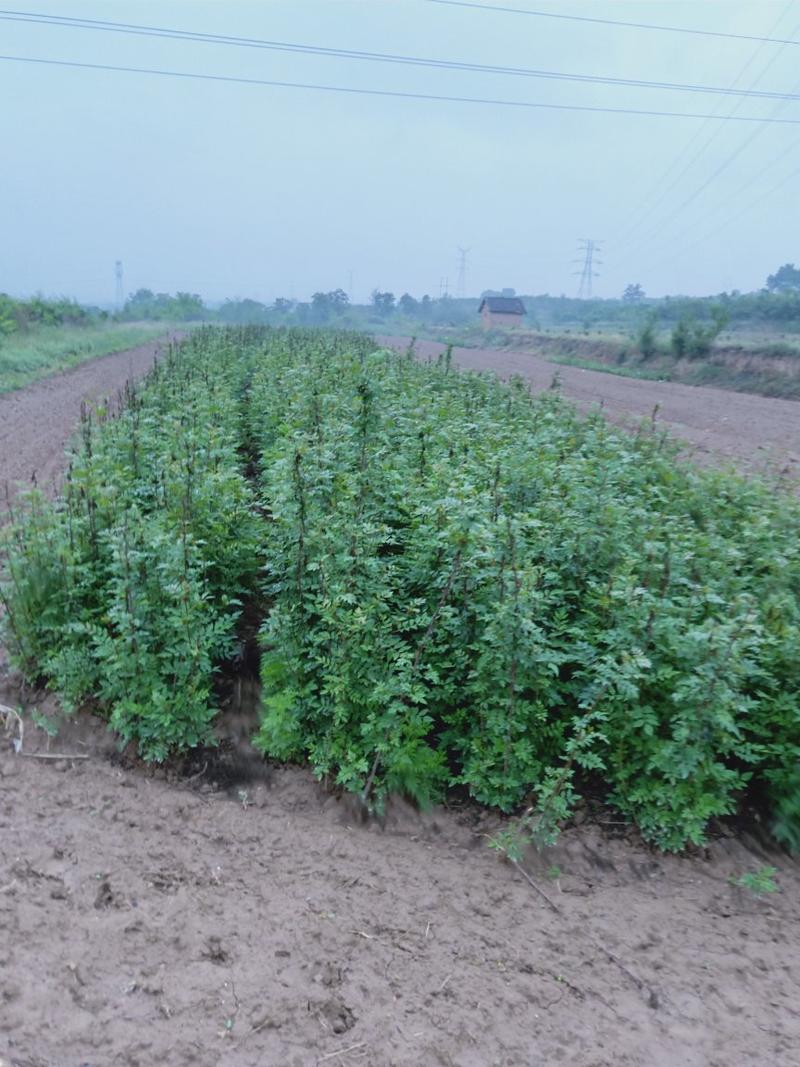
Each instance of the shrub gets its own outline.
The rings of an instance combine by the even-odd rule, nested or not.
[[[714,341],[724,329],[729,319],[728,310],[718,305],[712,305],[710,309],[711,322],[701,322],[689,315],[685,315],[680,318],[673,329],[671,336],[671,345],[674,355],[678,358],[699,359],[709,354]]]
[[[43,673],[72,706],[90,698],[107,710],[113,727],[151,759],[209,740],[213,717],[212,672],[229,653],[242,598],[256,594],[270,606],[262,627],[263,718],[255,743],[275,759],[308,759],[316,774],[378,805],[398,789],[425,803],[458,785],[482,803],[510,811],[533,808],[525,823],[538,840],[550,840],[590,776],[651,841],[668,850],[703,841],[710,821],[732,812],[752,785],[770,796],[776,834],[792,845],[800,838],[800,660],[800,505],[770,488],[677,465],[670,446],[648,426],[634,437],[612,428],[598,415],[582,419],[554,390],[532,397],[523,382],[456,372],[446,355],[435,365],[375,350],[372,340],[356,334],[256,329],[202,331],[157,369],[142,392],[130,393],[121,417],[97,427],[87,419],[62,500],[52,507],[38,498],[9,534],[5,595],[14,656],[29,674]]]
[[[52,506],[34,496],[27,511],[5,534],[7,561],[3,598],[7,607],[9,642],[14,660],[29,675],[44,675],[70,709],[90,699],[107,712],[112,725],[125,740],[136,740],[144,758],[162,760],[169,753],[210,740],[212,674],[216,664],[228,654],[242,595],[253,588],[259,567],[258,520],[252,490],[240,469],[244,461],[239,451],[240,398],[247,367],[246,351],[231,362],[229,344],[208,333],[196,335],[154,372],[141,392],[129,390],[120,416],[97,427],[89,414],[83,420],[81,445],[73,455],[63,497]]]
[[[637,338],[637,344],[644,359],[649,359],[656,355],[658,350],[656,335],[656,331],[657,313],[650,312],[647,316]],[[682,346],[683,341],[679,342]],[[673,341],[673,350],[675,346]]]
[[[318,774],[376,799],[399,784],[419,796],[435,797],[449,784],[462,784],[480,801],[509,810],[539,795],[572,758],[571,775],[592,771],[605,779],[611,800],[663,848],[701,841],[710,819],[732,812],[750,780],[757,776],[779,797],[800,752],[798,723],[789,709],[797,700],[800,682],[784,642],[797,639],[796,598],[800,581],[796,505],[743,482],[678,467],[661,440],[644,433],[632,440],[597,418],[582,420],[554,394],[531,399],[523,388],[372,352],[361,343],[344,352],[320,342],[267,354],[253,378],[251,417],[262,454],[262,491],[273,507],[267,552],[273,610],[263,629],[265,716],[258,744],[274,756],[310,759]],[[591,715],[591,748],[567,755]]]

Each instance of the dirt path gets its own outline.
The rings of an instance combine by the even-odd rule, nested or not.
[[[719,466],[731,462],[743,472],[779,475],[793,485],[800,481],[800,402],[718,389],[631,378],[554,363],[531,354],[485,349],[454,348],[453,357],[458,366],[474,370],[490,370],[505,378],[517,374],[531,382],[536,390],[548,389],[556,373],[560,376],[563,392],[584,411],[602,403],[605,414],[614,421],[629,427],[650,416],[658,403],[658,421],[678,438],[688,443],[696,460]],[[421,358],[433,358],[446,348],[442,343],[418,340],[414,347]],[[398,349],[406,349],[411,338],[379,336],[377,341]]]
[[[51,741],[27,720],[22,756],[15,753],[16,723],[0,734],[0,1058],[1,1067],[189,1067],[335,1067],[520,1067],[535,1063],[568,1067],[796,1067],[800,1035],[800,960],[796,951],[800,914],[800,867],[749,839],[722,835],[694,859],[651,854],[606,811],[569,830],[547,855],[526,857],[528,869],[556,906],[556,911],[486,845],[496,820],[469,807],[421,816],[399,804],[391,808],[384,826],[359,822],[348,803],[326,794],[303,769],[271,768],[240,757],[241,727],[227,714],[220,727],[224,756],[180,782],[121,761],[101,723],[82,715]],[[145,371],[155,352],[149,345],[136,356],[109,357],[10,397],[17,420],[3,439],[3,476],[56,475],[82,399],[114,392],[128,374]],[[21,694],[15,679],[0,668],[0,703],[54,713],[54,699]],[[778,892],[758,898],[734,881],[768,864],[778,868]],[[84,759],[35,759],[62,752]]]
[[[26,387],[0,396],[0,492],[7,487],[12,497],[20,486],[35,484],[47,490],[64,470],[64,447],[78,425],[82,404],[95,405],[115,396],[128,380],[136,380],[148,371],[159,354],[169,342],[169,337],[137,347],[100,357],[36,382]]]

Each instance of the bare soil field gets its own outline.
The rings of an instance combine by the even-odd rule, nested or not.
[[[662,334],[659,347],[648,359],[643,357],[629,334],[614,328],[589,330],[569,329],[554,332],[516,328],[512,331],[484,331],[474,325],[466,330],[455,330],[450,337],[446,329],[438,332],[435,339],[468,348],[490,348],[528,354],[545,360],[628,377],[714,387],[769,397],[780,397],[797,401],[800,397],[800,341],[796,335],[775,332],[739,331],[722,333],[704,356],[676,358]]]
[[[398,801],[381,821],[362,822],[352,804],[327,792],[302,768],[269,766],[254,756],[245,741],[251,715],[223,705],[219,747],[168,769],[146,768],[116,746],[100,721],[81,715],[52,739],[27,718],[23,738],[14,715],[0,722],[0,1061],[4,1067],[345,1065],[473,1067],[564,1064],[570,1067],[795,1067],[800,1040],[800,865],[764,842],[757,827],[720,827],[707,849],[682,857],[655,854],[609,811],[588,803],[552,850],[525,857],[524,874],[487,847],[499,819],[467,803],[421,814]],[[40,486],[55,480],[83,399],[97,400],[147,368],[155,353],[109,357],[0,400],[0,483],[36,472]],[[797,448],[798,418],[772,436],[763,398],[723,394],[726,403],[752,403],[755,414],[738,429],[752,452],[761,444]],[[27,691],[0,662],[0,704],[53,715],[53,698]],[[636,418],[653,410],[653,384],[597,375],[603,385],[647,387],[651,399],[626,412],[621,392],[611,415]],[[777,868],[777,891],[760,897],[736,882],[767,865]],[[686,390],[697,398],[690,417],[674,396],[674,418],[700,433],[705,390]],[[733,427],[712,436],[714,456],[739,460]],[[583,407],[600,400],[592,381],[576,370]],[[246,684],[231,705],[255,708],[258,696]],[[713,397],[705,401],[709,427],[719,415]],[[484,362],[497,353],[456,352]],[[505,354],[501,373],[521,372]],[[553,365],[534,370],[549,385]]]
[[[777,477],[795,487],[800,481],[800,402],[733,392],[727,390],[632,378],[553,363],[528,353],[456,347],[453,351],[454,362],[466,369],[495,372],[504,379],[516,374],[529,381],[535,390],[548,389],[557,374],[564,394],[585,412],[600,404],[607,418],[629,428],[652,416],[657,404],[656,422],[686,444],[686,455],[702,465],[733,466],[742,472]],[[420,359],[434,358],[446,348],[442,343],[417,340],[414,348]],[[411,338],[379,336],[378,342],[400,350],[407,348]]]
[[[527,868],[555,906],[551,908],[514,869],[486,846],[495,820],[470,807],[421,815],[399,805],[382,825],[359,823],[346,802],[327,795],[303,769],[264,768],[259,776],[220,764],[189,782],[120,761],[100,724],[84,719],[51,743],[51,753],[76,753],[89,759],[35,760],[4,750],[0,759],[0,829],[4,846],[0,890],[0,1053],[8,1067],[105,1067],[109,1065],[312,1065],[317,1063],[478,1067],[561,1063],[576,1067],[724,1067],[765,1063],[791,1067],[800,1043],[798,931],[800,876],[796,866],[732,835],[720,837],[702,856],[663,857],[624,837],[609,814],[566,832],[548,856],[528,858]],[[767,862],[779,866],[779,892],[759,898],[731,881]],[[24,752],[47,747],[27,729]]]
[[[12,497],[20,486],[36,485],[45,490],[50,489],[64,468],[64,447],[78,424],[83,404],[91,407],[111,401],[128,380],[136,381],[152,367],[154,361],[170,342],[170,337],[138,347],[94,359],[36,382],[29,386],[0,396],[0,491],[7,489]],[[175,341],[182,335],[174,334]]]

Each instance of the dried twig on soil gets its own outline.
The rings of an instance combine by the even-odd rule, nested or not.
[[[633,972],[613,953],[601,942],[587,933],[587,938],[594,948],[601,952],[606,958],[617,966],[634,984],[641,992],[646,994],[646,1001],[649,1007],[656,1009],[659,1005],[659,998],[655,990]],[[538,885],[517,860],[511,860],[513,866],[519,871],[534,890],[558,916],[563,917],[563,912]]]
[[[346,1048],[329,1053],[319,1058],[317,1062],[319,1064],[338,1056],[341,1056],[359,1049],[365,1047],[366,1042],[360,1042]]]
[[[511,860],[513,865],[523,876],[534,890],[547,904],[555,913],[561,915],[562,913],[558,906],[550,899],[521,865],[517,860]]]
[[[28,758],[47,760],[87,760],[91,757],[87,754],[46,753],[31,753],[19,752],[18,755]]]

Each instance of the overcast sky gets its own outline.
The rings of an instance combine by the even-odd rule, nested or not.
[[[193,290],[212,300],[237,295],[267,300],[341,287],[362,301],[374,287],[437,296],[444,277],[456,291],[459,246],[468,248],[467,295],[510,285],[520,292],[576,293],[579,238],[604,242],[595,293],[615,297],[628,282],[640,282],[651,295],[757,289],[782,262],[800,262],[800,126],[499,106],[228,83],[2,61],[0,65],[2,116],[0,289],[20,296],[39,291],[107,304],[114,300],[114,260],[124,262],[125,289]],[[328,47],[651,81],[800,93],[800,47],[603,25],[416,0],[29,0],[36,12]],[[800,103],[429,68],[0,20],[0,54],[399,92],[589,106],[800,119]],[[800,0],[617,0],[475,0],[479,4],[800,40]]]

